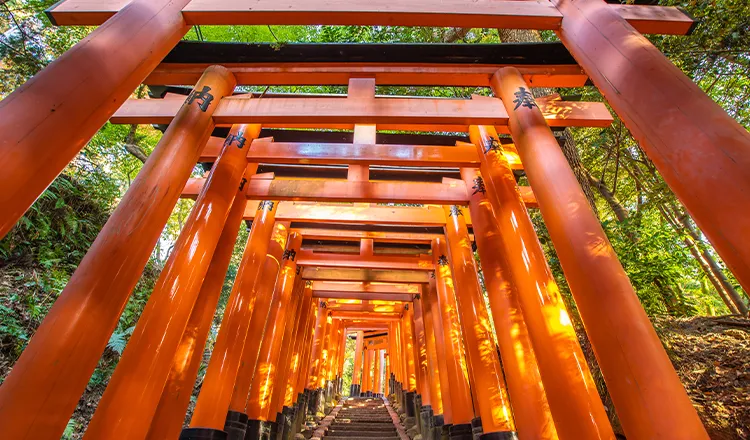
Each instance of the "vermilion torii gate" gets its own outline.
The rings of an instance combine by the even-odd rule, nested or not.
[[[627,125],[743,285],[750,288],[750,180],[750,136],[651,45],[640,33],[687,34],[695,23],[678,8],[608,4],[600,0],[399,2],[374,0],[335,3],[316,0],[64,0],[48,12],[58,25],[100,25],[93,33],[0,103],[0,151],[7,166],[0,180],[0,232],[3,236],[105,122],[168,125],[156,148],[0,389],[0,425],[8,439],[57,439],[63,432],[178,197],[196,198],[195,205],[86,432],[85,439],[248,438],[294,436],[306,414],[317,415],[340,393],[346,335],[357,334],[353,392],[380,393],[382,368],[387,370],[388,388],[426,437],[446,430],[451,438],[469,438],[481,426],[484,438],[555,439],[615,438],[526,209],[541,209],[627,438],[708,438],[624,272],[562,154],[552,131],[555,127],[608,125],[612,119],[603,103],[566,102],[556,95],[534,100],[531,87],[578,87],[592,80]],[[179,42],[193,24],[346,24],[554,29],[563,44],[511,45],[329,46],[309,45],[273,47]],[[243,218],[253,224],[189,427],[182,425],[219,295]],[[375,85],[490,86],[495,98],[450,99],[375,96]],[[346,96],[236,93],[236,85],[349,85]],[[496,344],[476,273],[472,244],[478,248],[497,336]],[[153,99],[127,99],[141,82],[152,86]],[[198,161],[213,164],[206,179],[189,179]],[[372,331],[388,335],[384,347],[366,348]],[[515,176],[523,170],[531,187],[518,187]]]

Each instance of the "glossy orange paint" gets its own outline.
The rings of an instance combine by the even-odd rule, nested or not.
[[[432,2],[394,5],[391,1],[383,0],[371,1],[359,0],[341,5],[322,2],[289,2],[255,1],[250,9],[241,2],[229,1],[204,0],[191,2],[185,13],[187,21],[192,25],[287,24],[377,25],[434,26],[539,29],[558,29],[562,15],[555,9],[543,4],[518,5],[511,1],[496,2],[492,5],[480,5],[470,13],[466,13],[465,4],[459,1],[446,1],[436,4]],[[678,8],[666,6],[614,4],[608,6],[639,31],[644,33],[685,34],[689,32],[694,20]],[[127,4],[127,0],[69,0],[52,6],[50,15],[59,25],[99,25]],[[395,81],[394,85],[410,85]],[[172,82],[161,82],[158,84],[175,84]],[[310,85],[321,85],[315,81]]]
[[[258,333],[250,336],[262,340],[259,354],[254,370],[247,400],[246,413],[251,420],[270,420],[269,417],[275,417],[276,413],[275,409],[271,412],[271,406],[274,388],[278,386],[276,379],[278,377],[279,359],[286,320],[286,313],[291,303],[293,289],[297,275],[296,255],[302,245],[302,237],[297,234],[290,234],[287,242],[287,246],[282,258],[283,262],[276,281],[269,307],[265,329],[262,333],[262,339]],[[242,392],[242,389],[237,388],[237,392]]]
[[[361,384],[362,380],[361,381],[362,376],[361,374],[363,351],[363,339],[364,331],[358,331],[356,338],[355,350],[353,363],[353,367],[352,384]]]
[[[433,329],[435,340],[435,355],[437,363],[437,371],[440,384],[440,389],[441,401],[445,423],[448,424],[453,424],[453,418],[451,390],[455,386],[450,383],[450,377],[448,363],[448,355],[453,352],[446,349],[446,337],[443,325],[442,311],[438,301],[437,276],[430,279],[423,297],[425,301],[425,305],[429,307],[433,325]]]
[[[298,259],[299,266],[312,266],[324,268],[351,268],[384,269],[415,270],[428,271],[433,269],[433,264],[429,257],[415,256],[417,257],[404,256],[382,255],[366,255],[326,253],[322,252],[318,253],[305,250],[299,252]]]
[[[222,289],[242,221],[242,217],[247,201],[238,189],[239,196],[235,196],[233,203],[204,279],[202,286],[176,354],[148,433],[146,440],[159,440],[167,438],[177,438],[180,433],[193,389],[203,357],[205,345]]]
[[[472,247],[463,213],[463,208],[458,206],[445,207],[447,222],[445,227],[448,253],[454,281],[458,312],[461,320],[467,355],[471,366],[469,373],[473,377],[474,391],[479,411],[484,433],[516,431],[507,394],[507,389],[498,357],[488,313],[479,283]]]
[[[111,18],[106,26],[98,28],[0,102],[0,130],[3,134],[0,144],[0,153],[7,168],[0,177],[0,238],[5,236],[37,198],[80,151],[89,140],[184,35],[190,28],[182,19],[181,9],[190,1],[136,0]],[[49,137],[54,135],[54,148],[49,147]],[[194,84],[202,74],[201,70],[189,84]],[[186,151],[186,161],[192,155]]]
[[[438,64],[412,63],[369,63],[343,62],[337,63],[223,63],[236,76],[239,85],[346,85],[352,78],[373,77],[379,86],[392,85],[404,86],[411,85],[429,85],[473,87],[488,87],[491,75],[503,65],[474,64],[468,65],[444,63]],[[581,87],[585,85],[587,78],[579,66],[567,64],[547,64],[543,65],[526,65],[518,66],[527,82],[535,87]],[[194,84],[206,65],[199,63],[182,64],[178,63],[162,63],[154,69],[143,84],[168,85]]]
[[[289,366],[292,360],[295,341],[294,336],[294,332],[299,321],[301,321],[300,309],[304,298],[304,288],[305,282],[298,276],[295,280],[292,291],[289,308],[286,312],[281,343],[281,348],[279,354],[272,392],[269,417],[274,418],[276,413],[283,409],[285,397],[287,392],[287,385],[293,366]]]
[[[317,300],[312,300],[311,304],[308,311],[308,315],[305,326],[303,327],[304,339],[303,341],[299,367],[296,372],[295,395],[303,392],[309,379],[308,375],[310,364],[310,356],[312,349],[314,332],[315,330],[314,325],[317,315]]]
[[[523,106],[512,112],[510,130],[526,168],[529,180],[537,191],[540,208],[588,334],[626,434],[634,438],[649,438],[667,436],[689,439],[704,439],[708,436],[626,274],[608,240],[597,217],[590,208],[560,148],[553,149],[554,136],[536,106],[530,108]],[[528,87],[515,69],[505,68],[497,72],[492,81],[494,92],[508,99],[522,87]],[[663,405],[666,398],[671,405]]]
[[[274,229],[274,218],[276,203],[269,209],[267,204],[258,206],[260,212],[253,223],[240,266],[225,311],[221,326],[204,379],[190,426],[217,429],[223,429],[224,424],[241,361],[247,331],[256,300],[256,285],[266,261],[266,255],[269,250]]]
[[[435,293],[435,289],[434,281],[424,285],[419,299],[415,299],[415,315],[417,312],[417,307],[421,308],[425,335],[425,347],[427,366],[427,371],[426,376],[430,390],[430,404],[435,414],[443,414],[443,400],[440,368],[438,363],[437,352],[432,310],[429,297],[434,297]]]
[[[196,87],[211,87],[215,97],[204,113],[198,105],[185,103],[178,112],[178,116],[161,139],[145,165],[98,236],[0,389],[0,423],[4,428],[4,435],[16,438],[57,438],[61,435],[102,353],[134,286],[137,282],[157,240],[213,126],[211,116],[221,98],[233,91],[234,81],[230,73],[222,67],[208,69]],[[222,226],[214,230],[215,222],[223,223],[235,192],[232,187],[224,213],[207,219],[204,211],[202,220],[211,220],[207,240],[201,247],[199,254],[212,253]],[[47,115],[43,118],[51,124],[70,124],[71,120]],[[23,166],[41,183],[45,174],[33,166]],[[44,158],[46,154],[32,154],[34,163],[50,165]],[[71,127],[60,128],[61,143],[69,129],[71,137],[78,132]],[[145,408],[148,424],[156,403]],[[10,172],[13,186],[25,179]],[[43,73],[39,80],[41,85],[54,79]],[[191,287],[201,273],[199,269],[186,285]],[[23,142],[24,155],[36,150]],[[22,214],[26,203],[19,198],[17,204]],[[16,124],[8,133],[23,133]],[[38,105],[39,100],[29,91],[30,99]],[[35,135],[25,132],[31,142],[36,142]],[[16,121],[8,115],[2,123]],[[3,101],[6,109],[13,108],[7,103],[10,97]],[[50,175],[51,181],[64,164]],[[12,188],[8,194],[21,194]],[[225,205],[211,198],[208,202]],[[201,267],[205,273],[209,260]],[[41,120],[37,128],[46,127]],[[141,337],[135,334],[131,342]],[[127,21],[135,19],[131,13]],[[46,414],[42,420],[37,414]],[[79,62],[86,64],[85,57]]]
[[[470,423],[474,416],[472,397],[470,391],[467,361],[465,353],[464,340],[460,324],[454,289],[454,283],[449,262],[447,256],[448,252],[445,239],[434,239],[432,245],[432,253],[436,268],[435,274],[436,278],[437,300],[442,321],[443,341],[445,348],[445,357],[450,387],[451,408],[452,421],[453,425]]]
[[[373,350],[365,349],[364,354],[364,360],[363,379],[362,390],[366,392],[373,392]]]
[[[293,300],[296,296],[294,310],[291,310],[287,318],[285,333],[282,348],[282,353],[279,361],[280,369],[280,375],[277,381],[278,386],[274,387],[274,394],[271,407],[279,411],[284,406],[288,406],[293,404],[292,396],[295,391],[291,383],[298,368],[300,361],[298,329],[305,324],[312,298],[307,295],[308,289],[305,288],[305,281],[298,277],[298,285],[295,289],[293,295]],[[289,396],[289,403],[287,403],[287,396]]]
[[[432,398],[431,394],[432,389],[430,385],[430,374],[427,355],[427,347],[422,304],[419,298],[415,298],[410,308],[413,310],[415,337],[415,351],[417,355],[417,362],[416,366],[418,383],[417,387],[420,391],[423,405],[432,405]]]
[[[321,355],[318,372],[316,378],[317,388],[325,388],[328,377],[328,370],[330,358],[331,340],[333,328],[334,327],[333,323],[334,321],[331,316],[331,312],[329,311],[324,322],[324,335],[321,346]]]
[[[417,366],[418,359],[417,354],[413,317],[413,312],[412,308],[405,305],[402,321],[403,327],[404,345],[406,356],[407,378],[406,382],[409,391],[414,391],[419,392],[418,385],[418,377]]]
[[[520,306],[517,290],[511,278],[511,270],[503,249],[500,232],[494,212],[485,194],[486,190],[473,194],[469,205],[474,222],[473,227],[486,288],[494,321],[498,343],[514,418],[519,437],[523,439],[557,439],[556,431],[532,346]],[[477,169],[462,168],[460,173],[465,182],[480,187],[484,185],[484,181]],[[476,130],[471,130],[472,139],[481,145],[488,139],[483,139]]]
[[[85,436],[90,439],[111,438],[118,432],[129,432],[128,436],[142,437],[147,434],[154,413],[193,309],[238,188],[247,168],[245,153],[241,146],[229,141],[210,173],[204,189],[195,204],[156,283],[143,312],[90,423]],[[233,137],[253,139],[260,133],[260,126],[234,126],[228,139]],[[136,402],[139,408],[128,410],[128,417],[123,414],[123,409]]]
[[[382,393],[382,350],[374,350],[374,354],[373,356],[374,360],[373,381],[373,393],[379,394]]]
[[[370,100],[374,100],[375,97],[376,85],[374,78],[350,78],[348,82],[347,98],[356,98]],[[376,125],[372,124],[354,124],[353,140],[355,144],[362,143],[376,143]],[[369,164],[349,164],[348,169],[347,180],[351,182],[364,182],[369,181]]]
[[[240,365],[237,372],[229,407],[230,411],[245,412],[254,373],[259,362],[261,345],[266,340],[261,337],[271,323],[268,319],[272,304],[276,285],[282,281],[281,275],[281,269],[283,254],[288,238],[288,224],[276,221],[262,273],[254,289],[255,302],[247,329]]]
[[[323,355],[327,317],[328,313],[327,307],[325,301],[321,301],[316,304],[316,315],[311,348],[310,353],[310,362],[308,374],[308,378],[306,388],[312,390],[318,389],[318,380],[323,360]]]
[[[561,439],[610,439],[614,437],[570,319],[526,209],[521,202],[514,176],[502,154],[491,149],[483,158],[481,168],[488,199],[493,208],[501,235],[502,251],[507,257],[513,279],[518,290],[521,307],[538,362],[540,372],[558,434]],[[471,135],[487,140],[496,138],[496,133],[492,127],[471,127]]]
[[[557,34],[571,53],[589,72],[593,81],[632,133],[664,179],[714,246],[747,292],[750,288],[750,220],[750,183],[747,171],[750,166],[750,133],[669,60],[652,43],[610,10],[601,7],[597,1],[562,1],[553,1],[567,16]],[[670,435],[695,428],[695,432],[702,432],[694,415],[681,396],[679,405],[651,409],[653,420],[664,420],[665,425],[658,427],[656,432],[670,432],[669,421],[674,425]],[[598,53],[612,54],[606,57],[591,55]]]

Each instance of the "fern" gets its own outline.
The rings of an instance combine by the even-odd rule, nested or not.
[[[116,330],[111,336],[107,345],[108,348],[114,351],[119,355],[123,355],[122,354],[129,338],[129,337],[133,332],[135,327],[132,326],[122,331]]]

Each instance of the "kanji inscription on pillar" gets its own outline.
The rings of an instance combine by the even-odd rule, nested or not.
[[[258,206],[258,211],[266,209],[265,210],[269,211],[273,210],[274,204],[274,202],[265,200],[265,201],[260,202]]]
[[[519,87],[518,91],[514,93],[515,98],[513,102],[517,105],[513,108],[516,110],[520,107],[526,107],[530,109],[537,107],[532,94],[524,87]]]
[[[230,133],[225,140],[224,145],[229,146],[236,142],[238,149],[242,149],[245,145],[247,140],[243,132],[240,132],[235,135]]]
[[[472,188],[474,191],[471,195],[475,195],[479,193],[484,194],[486,193],[486,188],[483,180],[482,177],[477,177],[473,180],[474,186],[473,184]]]
[[[214,99],[214,96],[210,93],[211,87],[207,86],[203,86],[202,91],[194,90],[189,94],[186,102],[189,106],[195,102],[198,102],[198,107],[204,112],[206,112]]]
[[[487,154],[491,151],[500,151],[500,144],[497,138],[492,137],[494,138],[487,139],[484,145],[484,153]]]

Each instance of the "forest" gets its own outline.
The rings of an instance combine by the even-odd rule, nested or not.
[[[610,128],[574,128],[563,131],[563,151],[604,228],[712,438],[717,439],[750,439],[750,293],[742,288],[623,123],[616,117]],[[141,125],[112,125],[107,123],[34,204],[15,227],[0,243],[0,382],[6,376],[31,337],[161,136],[159,129]],[[691,36],[649,36],[654,44],[746,129],[750,129],[750,3],[745,0],[659,0],[658,4],[682,6],[700,22]],[[298,42],[417,43],[510,43],[557,40],[554,32],[492,29],[333,26],[202,26],[191,29],[186,40],[228,42],[262,42],[280,46]],[[55,0],[0,0],[0,100],[92,31],[90,27],[53,27],[44,12]],[[183,199],[177,204],[128,303],[63,438],[80,438],[146,303],[153,286],[192,207],[193,201]],[[532,216],[552,269],[562,290],[593,371],[599,371],[541,216],[533,210]],[[245,229],[240,233],[204,356],[204,371],[248,233]],[[473,94],[488,95],[489,89],[378,87],[377,94],[469,97]],[[563,90],[535,89],[536,97],[559,92],[566,100],[605,101],[594,86]],[[243,87],[244,91],[272,92],[345,93],[345,87]],[[615,427],[616,417],[600,374],[595,376]],[[140,98],[149,92],[145,85],[132,92]],[[193,175],[202,175],[203,169],[197,165]],[[54,148],[54,135],[50,137],[50,148]],[[195,393],[200,389],[200,374]]]

